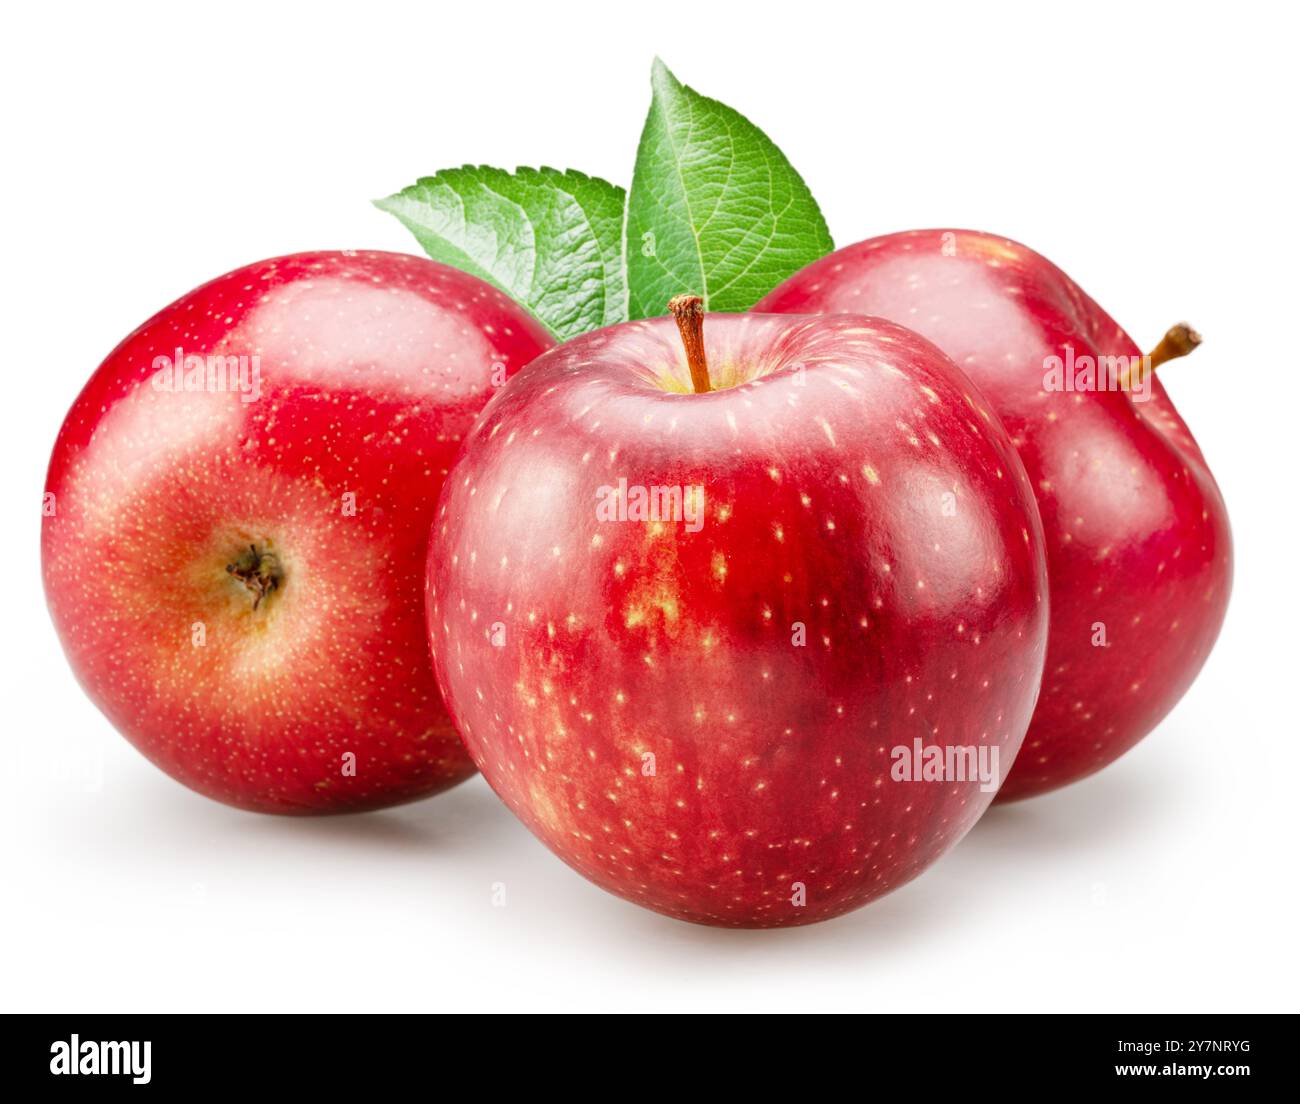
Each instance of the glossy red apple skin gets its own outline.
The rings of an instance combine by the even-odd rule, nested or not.
[[[578,337],[536,360],[491,401],[448,479],[430,543],[428,618],[435,663],[450,711],[478,767],[510,808],[565,862],[612,893],[676,918],[722,926],[772,927],[812,922],[847,912],[910,880],[962,837],[993,798],[975,783],[895,781],[891,748],[913,742],[997,746],[1004,770],[1016,753],[1037,695],[1046,638],[1045,563],[1031,489],[1005,432],[967,380],[934,347],[906,329],[876,320],[708,315],[704,337],[715,391],[695,395],[672,319],[633,322]],[[597,491],[622,479],[632,487],[702,487],[701,523],[598,520]]]
[[[128,336],[99,367],[69,412],[54,448],[47,484],[55,510],[43,523],[43,574],[50,611],[73,670],[93,701],[134,745],[165,772],[199,792],[241,808],[278,813],[320,813],[373,808],[436,793],[473,773],[443,706],[430,667],[423,613],[425,547],[434,505],[455,452],[498,381],[553,343],[541,326],[490,286],[455,270],[412,256],[374,252],[318,252],[267,260],[229,273],[180,298]],[[255,387],[170,392],[155,386],[155,357],[240,353],[260,357]],[[284,582],[255,609],[251,590],[225,570],[251,542],[278,555]]]
[[[887,317],[922,333],[940,347],[979,385],[1007,427],[1033,482],[1047,538],[1051,596],[1051,633],[1042,693],[1025,744],[998,800],[1025,798],[1077,781],[1114,761],[1154,728],[1181,698],[1203,666],[1223,623],[1231,587],[1232,546],[1224,500],[1196,442],[1156,377],[1150,398],[1141,403],[1123,391],[1069,392],[1044,388],[1045,360],[1072,347],[1075,356],[1138,356],[1144,351],[1055,265],[1021,244],[988,234],[957,230],[928,230],[883,236],[846,247],[806,267],[764,298],[754,310],[797,313],[851,311]],[[1196,371],[1191,364],[1164,368],[1161,372]]]

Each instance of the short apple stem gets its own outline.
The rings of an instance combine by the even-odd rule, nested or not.
[[[268,550],[260,550],[251,543],[246,551],[242,552],[238,558],[225,567],[228,573],[243,583],[254,597],[252,609],[256,610],[267,596],[282,585],[283,573],[276,555]]]
[[[1186,323],[1179,323],[1169,329],[1161,340],[1148,356],[1152,371],[1165,362],[1183,357],[1193,351],[1202,341],[1201,335]]]
[[[706,393],[712,390],[709,377],[703,339],[703,323],[704,317],[703,302],[700,296],[686,294],[673,297],[668,304],[668,309],[675,317],[685,351],[695,393]]]
[[[1202,343],[1201,335],[1186,323],[1178,323],[1169,329],[1152,351],[1139,361],[1135,369],[1128,370],[1122,376],[1120,382],[1124,389],[1140,386],[1149,371],[1153,371],[1165,363],[1186,356]]]

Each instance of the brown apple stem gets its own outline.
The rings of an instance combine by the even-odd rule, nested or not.
[[[242,552],[238,558],[227,565],[227,572],[244,584],[253,596],[253,610],[257,610],[268,594],[279,588],[283,580],[283,572],[274,552],[260,550],[251,543],[246,551]]]
[[[695,295],[686,294],[673,297],[668,304],[668,309],[675,317],[685,351],[695,393],[708,393],[711,389],[703,338],[703,323],[704,315],[702,298]]]
[[[1201,335],[1186,323],[1179,323],[1170,328],[1158,344],[1148,355],[1152,371],[1164,363],[1187,355],[1195,349],[1202,341]]]
[[[1165,363],[1185,356],[1192,352],[1202,341],[1201,335],[1186,323],[1178,323],[1169,329],[1158,343],[1136,368],[1136,379],[1132,381],[1133,371],[1126,371],[1121,379],[1121,387],[1127,388],[1141,384],[1148,371],[1153,371]]]

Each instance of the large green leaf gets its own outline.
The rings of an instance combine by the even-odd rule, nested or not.
[[[745,311],[783,279],[834,248],[827,225],[806,184],[771,140],[738,112],[681,84],[658,58],[652,74],[653,101],[640,142],[628,203],[625,244],[630,318],[662,315],[671,296],[687,292],[702,296],[709,311]]]
[[[441,171],[375,203],[409,228],[429,256],[489,281],[527,307],[561,339],[626,319],[626,289],[622,259],[623,188],[572,170],[518,168],[514,173],[495,168],[467,166]]]

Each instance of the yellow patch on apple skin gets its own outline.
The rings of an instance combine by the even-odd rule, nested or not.
[[[710,384],[716,392],[740,386],[772,370],[766,365],[726,360],[716,364],[710,359],[709,366]],[[680,366],[666,362],[655,377],[664,391],[676,394],[693,394],[694,390],[683,358]]]
[[[625,608],[624,625],[630,629],[648,625],[654,628],[661,628],[670,639],[675,637],[679,619],[678,595],[670,582],[660,580],[657,584],[652,580],[635,588],[633,597]]]
[[[656,542],[648,535],[642,561],[638,566],[624,609],[624,623],[629,628],[643,628],[649,636],[651,648],[660,632],[669,640],[676,640],[681,624],[680,565],[674,541]]]
[[[1009,263],[1017,263],[1023,260],[1023,251],[1013,243],[1005,240],[978,235],[965,234],[960,236],[959,252],[967,255],[974,254]]]
[[[542,829],[553,837],[559,839],[566,833],[569,819],[562,816],[558,807],[552,799],[546,786],[535,780],[529,783],[528,792],[528,806]]]

